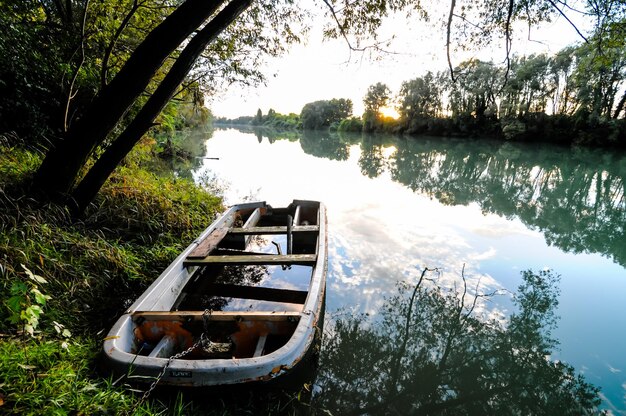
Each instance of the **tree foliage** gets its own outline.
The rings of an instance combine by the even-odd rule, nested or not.
[[[369,132],[379,130],[382,126],[382,122],[383,116],[381,112],[381,109],[389,104],[391,97],[391,91],[386,84],[379,82],[368,88],[363,100],[364,107],[363,126],[364,131]]]
[[[418,77],[412,80],[403,82],[399,94],[399,99],[398,111],[401,117],[408,120],[437,117],[441,115],[442,107],[442,83],[432,72],[428,71],[423,77]]]
[[[566,47],[552,56],[544,54],[521,56],[512,55],[508,63],[497,64],[473,59],[462,62],[453,69],[454,80],[447,71],[431,72],[402,83],[400,90],[394,98],[382,83],[370,86],[364,98],[366,110],[363,119],[363,131],[422,133],[437,135],[495,135],[510,139],[543,140],[589,143],[620,147],[626,146],[626,124],[624,120],[626,101],[626,43],[621,39],[612,39],[615,31],[604,35],[603,41],[597,36],[591,37],[588,42]],[[384,122],[378,109],[394,100],[401,118],[396,122]],[[603,50],[601,54],[597,50],[600,44]]]
[[[598,389],[589,384],[566,363],[550,360],[549,356],[556,346],[556,341],[550,337],[550,329],[556,324],[555,309],[558,304],[558,277],[551,271],[522,272],[523,281],[514,299],[517,309],[505,322],[480,316],[477,312],[481,300],[494,294],[470,293],[464,276],[460,289],[450,291],[426,281],[425,270],[416,282],[400,284],[398,295],[386,300],[376,320],[353,316],[337,319],[323,347],[318,406],[337,414],[421,414],[458,415],[491,414],[578,415],[599,413],[597,407],[600,403]]]
[[[64,197],[84,208],[112,169],[149,129],[169,101],[191,85],[203,94],[214,91],[221,83],[229,85],[234,82],[255,83],[265,79],[259,67],[264,57],[278,55],[307,31],[306,10],[293,0],[218,0],[208,1],[130,0],[108,1],[72,0],[67,1],[7,0],[0,4],[1,41],[0,46],[0,130],[14,130],[32,143],[46,146],[49,150],[35,179],[33,190],[40,191],[39,197]],[[622,3],[614,0],[584,3],[584,11],[595,18],[595,33],[588,37],[589,53],[574,57],[585,65],[585,70],[568,72],[571,83],[558,85],[595,85],[569,94],[581,103],[575,111],[582,120],[603,121],[611,112],[614,119],[623,113],[626,96],[620,89],[623,78],[624,8]],[[498,38],[504,39],[507,61],[505,79],[513,66],[510,56],[513,22],[522,21],[532,25],[572,11],[560,4],[547,0],[512,0],[503,8],[499,1],[452,0],[446,26],[448,53],[455,44],[479,46]],[[384,49],[377,32],[387,15],[403,12],[427,20],[431,10],[415,0],[341,2],[325,0],[320,4],[327,12],[329,25],[324,35],[345,38],[353,50]],[[469,71],[467,75],[452,73],[478,89],[472,92],[465,87],[458,87],[453,112],[474,114],[480,120],[487,118],[494,104],[494,89],[488,64],[459,64],[458,69]],[[379,107],[374,99],[364,118],[364,129],[380,129]],[[327,118],[310,121],[313,126],[326,125]],[[530,81],[525,85],[535,91],[535,83]]]
[[[51,196],[66,194],[83,209],[116,165],[150,127],[170,100],[192,96],[194,104],[204,100],[204,94],[222,84],[241,82],[253,84],[265,78],[258,68],[263,58],[279,54],[305,30],[304,12],[289,1],[270,2],[243,0],[205,2],[196,0],[172,3],[164,0],[129,0],[98,2],[82,0],[64,2],[10,1],[0,4],[0,15],[3,27],[12,28],[0,44],[0,51],[7,65],[2,65],[0,88],[6,93],[1,100],[3,130],[12,130],[50,148],[35,181],[35,188]],[[46,117],[36,124],[27,122],[33,114]],[[15,83],[31,70],[36,77]],[[168,114],[163,113],[159,119],[169,125]],[[15,64],[9,65],[9,56],[19,56]],[[20,100],[25,103],[22,107],[15,105]],[[5,114],[17,114],[8,119]]]
[[[300,116],[302,121],[302,125],[305,130],[315,130],[329,127],[334,123],[338,123],[342,120],[348,118],[352,113],[352,101],[348,99],[339,98],[341,99],[321,100],[305,104],[301,111]]]

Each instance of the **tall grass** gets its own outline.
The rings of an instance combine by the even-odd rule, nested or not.
[[[82,220],[73,219],[63,206],[43,205],[27,196],[29,181],[42,159],[38,153],[11,146],[8,139],[0,142],[0,315],[0,414],[114,414],[123,413],[152,414],[163,412],[169,405],[158,400],[148,401],[135,410],[138,397],[128,390],[102,377],[95,371],[102,340],[114,320],[186,245],[209,224],[222,208],[221,199],[204,191],[188,180],[156,176],[143,168],[150,155],[149,145],[140,146],[112,176]],[[25,332],[23,322],[28,318],[15,313],[15,309],[37,304],[32,288],[49,297],[35,321],[34,337]],[[184,414],[188,406],[179,404],[173,407]],[[34,283],[29,278],[28,272],[43,279]],[[59,327],[70,331],[63,334]]]

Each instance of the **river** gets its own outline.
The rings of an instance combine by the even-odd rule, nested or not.
[[[502,293],[488,302],[480,303],[477,312],[487,317],[502,317],[512,312],[511,294],[522,283],[521,270],[552,270],[560,276],[557,314],[560,318],[551,333],[560,343],[550,358],[571,364],[587,381],[601,388],[602,407],[616,414],[626,414],[626,261],[625,206],[626,156],[598,150],[476,140],[429,138],[367,137],[321,133],[293,133],[278,134],[219,128],[205,142],[193,171],[196,180],[211,176],[221,183],[227,204],[248,200],[264,200],[279,207],[295,199],[321,200],[328,208],[329,256],[327,291],[327,321],[341,313],[364,314],[375,320],[396,290],[397,281],[416,282],[423,268],[437,268],[437,284],[457,288],[463,276],[475,293]]]

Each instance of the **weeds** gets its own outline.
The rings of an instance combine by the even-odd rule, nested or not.
[[[4,414],[65,414],[73,412],[80,414],[90,414],[117,413],[130,409],[136,399],[118,387],[113,386],[109,381],[92,376],[92,363],[95,359],[99,344],[96,340],[75,339],[64,349],[61,343],[53,341],[29,340],[25,341],[9,338],[0,341],[0,390],[4,403],[0,411]]]
[[[64,207],[53,205],[44,206],[28,197],[28,183],[41,160],[39,154],[8,145],[6,140],[0,143],[0,296],[3,300],[0,306],[0,414],[118,414],[133,410],[138,398],[128,390],[96,374],[97,356],[105,333],[119,315],[164,268],[222,209],[220,198],[209,194],[188,180],[154,176],[142,167],[150,157],[149,145],[140,146],[112,176],[84,217],[77,222]],[[170,405],[154,400],[136,409],[136,414],[160,414]],[[187,404],[176,402],[177,414],[186,413]]]
[[[171,176],[159,177],[145,169],[152,165],[150,142],[145,142],[127,158],[105,185],[82,219],[74,220],[63,206],[43,205],[27,197],[29,181],[41,160],[39,155],[0,142],[0,298],[4,299],[0,305],[0,414],[125,414],[144,415],[167,414],[203,414],[218,415],[241,414],[296,414],[302,405],[296,396],[284,393],[257,394],[246,391],[228,400],[220,395],[207,402],[207,393],[197,397],[189,392],[173,395],[159,394],[142,403],[129,387],[104,377],[96,371],[102,340],[114,321],[198,233],[209,225],[222,207],[220,198],[210,194],[189,180]]]
[[[15,280],[11,283],[10,292],[10,297],[4,302],[7,308],[9,313],[8,321],[14,325],[18,325],[22,327],[22,332],[34,337],[34,332],[37,328],[39,324],[39,320],[47,301],[51,299],[50,295],[42,293],[39,286],[48,282],[42,277],[34,274],[27,267],[22,264],[23,269],[29,280]]]

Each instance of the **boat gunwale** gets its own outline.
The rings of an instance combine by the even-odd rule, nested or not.
[[[218,358],[194,360],[174,359],[169,363],[168,372],[161,380],[161,384],[174,385],[203,386],[235,384],[245,382],[271,379],[290,370],[303,359],[313,342],[320,325],[319,321],[325,293],[325,283],[327,264],[326,212],[324,204],[320,202],[294,200],[294,203],[318,203],[317,259],[312,268],[311,278],[306,299],[301,312],[297,312],[299,318],[294,331],[287,343],[271,353],[257,357],[233,358]],[[124,350],[121,346],[122,340],[120,334],[132,328],[133,316],[153,313],[175,315],[181,315],[181,311],[146,310],[143,306],[146,302],[154,307],[163,292],[176,285],[181,290],[188,282],[196,268],[195,266],[184,267],[184,261],[189,253],[208,235],[227,220],[228,216],[239,210],[266,206],[265,202],[234,205],[195,239],[118,320],[111,330],[104,344],[104,351],[112,366],[122,370],[133,365],[136,377],[156,377],[170,359],[143,356]],[[242,315],[241,311],[219,312],[220,319],[232,316]],[[166,284],[172,273],[176,273],[176,268],[181,269],[175,278],[183,281]],[[179,378],[174,374],[196,374],[196,378]],[[156,295],[157,291],[162,285],[167,286]],[[179,277],[187,270],[187,276]]]

